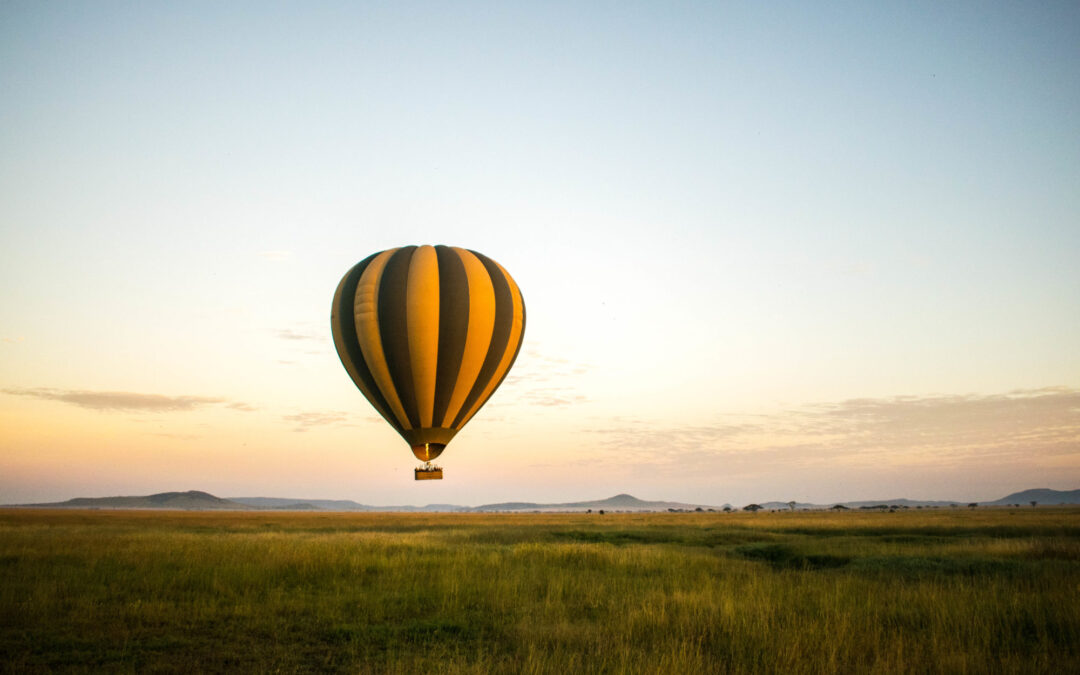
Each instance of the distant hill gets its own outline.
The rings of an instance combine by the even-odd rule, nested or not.
[[[350,500],[333,500],[255,497],[230,497],[230,501],[259,509],[292,510],[313,508],[330,511],[401,512],[450,512],[563,511],[609,510],[636,511],[665,511],[670,508],[693,510],[697,505],[663,501],[644,501],[627,494],[622,494],[602,500],[561,503],[504,502],[473,507],[451,504],[431,504],[424,506],[401,505],[393,506],[380,506],[366,505]]]
[[[893,499],[865,500],[857,501],[835,502],[827,504],[801,503],[796,504],[796,510],[818,510],[831,508],[838,504],[853,509],[887,506],[888,507],[894,506],[904,508],[921,508],[934,507],[938,508],[956,505],[968,505],[968,500],[915,500],[904,498],[895,498]],[[788,510],[788,506],[786,502],[771,501],[759,503],[764,509],[773,510]],[[998,505],[1000,502],[978,502],[982,505]]]
[[[763,509],[770,510],[789,510],[788,502],[772,501],[760,502],[759,504]],[[816,504],[809,503],[795,502],[795,510],[815,509],[819,509],[823,507]]]
[[[361,511],[371,511],[374,507],[361,504],[351,500],[333,500],[261,497],[229,497],[230,501],[249,507],[254,507],[259,509],[298,510]]]
[[[365,505],[351,500],[339,500],[255,497],[220,498],[202,491],[160,493],[146,496],[127,496],[71,499],[64,502],[15,505],[25,507],[62,508],[221,510],[344,511],[369,512],[518,512],[535,511],[548,512],[621,511],[625,512],[719,510],[730,506],[719,507],[667,501],[646,501],[625,493],[599,500],[559,503],[509,502],[487,504],[474,507],[449,504],[386,506]],[[1049,489],[1031,489],[1014,493],[994,501],[978,502],[983,506],[1027,505],[1034,500],[1040,505],[1080,504],[1080,490],[1060,491]],[[967,500],[948,501],[898,499],[838,502],[849,508],[873,507],[882,505],[904,507],[945,507],[958,504],[967,505]],[[769,501],[758,503],[766,510],[788,510],[788,502]],[[798,502],[794,507],[799,510],[831,508],[836,503],[816,504]],[[742,505],[733,508],[740,511]]]
[[[1032,501],[1036,501],[1040,505],[1080,504],[1080,490],[1062,491],[1050,489],[1029,489],[1020,492],[1014,493],[992,502],[983,502],[983,504],[996,505],[1016,504],[1027,505]]]
[[[77,498],[55,503],[28,504],[23,506],[58,508],[101,508],[124,509],[164,509],[197,510],[213,509],[218,510],[241,510],[248,508],[243,504],[220,498],[202,491],[187,491],[185,492],[167,492],[144,496],[123,496],[96,498]]]
[[[471,507],[448,504],[431,504],[419,507],[410,505],[400,506],[382,506],[366,505],[350,500],[301,499],[295,498],[251,497],[229,497],[230,501],[259,509],[282,510],[306,510],[384,512],[448,512],[469,511]]]
[[[513,502],[490,504],[475,507],[470,510],[479,512],[504,511],[581,511],[590,509],[594,510],[631,511],[665,511],[669,509],[696,510],[696,508],[720,510],[716,507],[663,501],[645,501],[624,493],[606,499],[589,501],[547,504],[543,503]]]
[[[903,498],[895,498],[897,499],[859,501],[843,502],[842,504],[850,508],[855,508],[886,505],[887,506],[897,506],[913,508],[916,507],[946,507],[954,504],[967,503],[969,502],[940,500],[914,500]]]

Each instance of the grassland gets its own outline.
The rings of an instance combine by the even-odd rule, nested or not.
[[[5,672],[382,672],[915,673],[1080,673],[1080,509],[1029,508],[861,513],[518,515],[253,513],[0,510],[0,667]]]

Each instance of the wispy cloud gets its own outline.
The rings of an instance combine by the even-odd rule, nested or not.
[[[588,372],[592,367],[587,364],[575,362],[565,358],[549,356],[534,348],[528,348],[521,353],[510,374],[507,378],[507,383],[520,382],[546,382],[566,378],[576,378]]]
[[[299,432],[305,432],[314,428],[337,425],[347,423],[350,418],[346,413],[338,411],[310,411],[284,415],[281,418],[295,425],[292,431]]]
[[[221,397],[201,396],[172,396],[131,392],[75,390],[68,390],[48,388],[11,388],[2,390],[7,394],[51,400],[93,410],[139,412],[176,412],[189,411],[212,405],[224,404],[229,408],[239,410],[253,410],[253,407],[241,402],[230,402]]]
[[[900,396],[809,405],[764,415],[731,417],[698,425],[658,425],[643,421],[619,420],[614,424],[589,430],[600,437],[598,445],[610,453],[595,456],[593,462],[646,463],[658,468],[668,466],[707,468],[723,465],[725,473],[738,472],[741,468],[766,466],[771,462],[783,462],[786,467],[844,463],[851,465],[897,466],[902,465],[943,466],[982,461],[1022,461],[1061,456],[1080,457],[1080,390],[1058,387],[990,395]]]
[[[26,338],[19,336],[21,337],[6,337],[2,338],[2,342],[8,344],[16,344],[24,342]]]
[[[521,353],[511,372],[503,383],[502,388],[505,392],[499,399],[500,404],[519,403],[549,407],[569,406],[588,402],[587,398],[578,387],[581,377],[590,370],[590,366],[565,359],[548,356],[532,347]]]
[[[803,417],[802,431],[844,435],[853,443],[869,440],[892,447],[923,447],[947,444],[954,447],[997,445],[1020,441],[1035,445],[1067,439],[1080,444],[1080,391],[1062,387],[1053,387],[1033,390],[1021,390],[995,395],[944,395],[923,397],[903,396],[880,399],[855,399],[807,408]]]
[[[289,344],[288,350],[290,355],[294,356],[298,354],[310,355],[327,356],[330,351],[330,337],[328,331],[323,328],[317,328],[313,326],[302,324],[294,327],[279,329],[274,332],[275,336]],[[292,359],[279,359],[278,362],[287,365],[295,363]]]
[[[312,332],[303,332],[290,329],[281,329],[276,332],[278,338],[293,341],[311,341],[309,340],[322,341],[325,336]]]
[[[537,405],[547,407],[554,407],[574,405],[588,401],[586,396],[576,393],[572,387],[553,387],[538,387],[526,389],[516,397],[521,402],[532,405]]]

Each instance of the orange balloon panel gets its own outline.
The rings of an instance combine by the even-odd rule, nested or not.
[[[513,278],[498,263],[475,251],[439,245],[403,247],[375,253],[354,266],[341,280],[334,297],[331,319],[335,347],[349,375],[371,404],[411,446],[415,455],[424,461],[433,460],[484,404],[507,375],[522,345],[525,323],[525,309],[522,296]]]

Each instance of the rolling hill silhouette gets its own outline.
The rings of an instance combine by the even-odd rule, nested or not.
[[[202,491],[191,490],[182,492],[166,492],[143,496],[122,496],[95,498],[75,498],[63,502],[8,505],[25,507],[48,508],[216,510],[347,511],[380,512],[438,512],[593,511],[606,510],[615,511],[720,510],[721,507],[666,501],[648,501],[623,493],[605,499],[559,503],[507,502],[488,504],[473,507],[449,504],[429,504],[425,506],[371,506],[348,500],[340,500],[256,497],[221,498]],[[982,506],[1028,505],[1033,501],[1042,506],[1080,504],[1080,490],[1062,491],[1047,489],[1028,489],[991,501],[977,502]],[[838,503],[851,508],[876,505],[925,506],[941,507],[967,502],[963,500],[914,500],[902,499],[853,501],[824,504],[796,503],[797,509],[825,509]],[[787,502],[768,501],[759,503],[765,509],[787,510]]]

